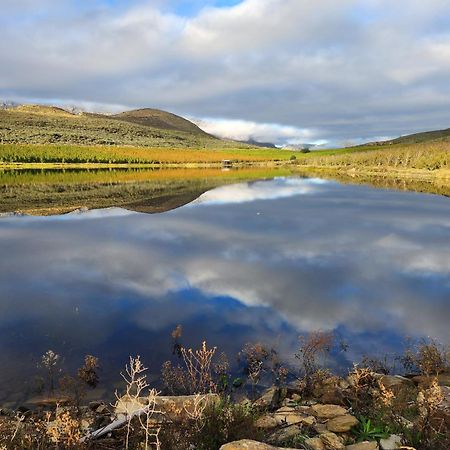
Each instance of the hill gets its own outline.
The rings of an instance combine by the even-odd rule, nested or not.
[[[450,128],[447,129],[439,130],[422,132],[406,135],[393,139],[385,141],[380,141],[372,142],[365,144],[359,146],[359,147],[366,146],[380,146],[389,145],[404,144],[404,145],[425,143],[432,142],[450,142]]]
[[[146,126],[159,129],[178,131],[204,136],[212,137],[212,136],[203,131],[195,124],[186,119],[171,113],[156,109],[147,108],[143,109],[128,111],[112,116],[112,118],[128,122]]]
[[[0,143],[7,144],[51,144],[74,145],[131,146],[137,147],[168,148],[251,148],[247,145],[218,139],[204,132],[196,125],[183,118],[167,112],[151,109],[145,109],[126,112],[112,116],[90,113],[73,113],[57,107],[32,105],[23,105],[0,110]]]
[[[388,141],[388,143],[397,144],[412,144],[428,142],[435,141],[446,141],[450,140],[450,128],[448,129],[440,130],[417,133],[400,137],[394,140]]]

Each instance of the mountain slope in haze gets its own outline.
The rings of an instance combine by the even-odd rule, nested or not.
[[[33,105],[24,105],[0,110],[0,143],[11,144],[52,144],[75,145],[99,145],[149,147],[214,149],[223,148],[248,148],[252,146],[230,141],[221,140],[206,133],[189,121],[173,114],[162,111],[149,109],[130,111],[113,116],[94,113],[73,113],[57,107]]]
[[[186,119],[171,113],[156,109],[147,108],[128,111],[117,114],[111,117],[124,121],[159,129],[179,131],[211,137],[213,137],[201,129],[195,124]]]

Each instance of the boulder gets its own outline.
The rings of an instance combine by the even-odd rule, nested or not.
[[[345,415],[339,416],[329,420],[326,425],[328,430],[332,432],[337,432],[342,433],[350,431],[351,429],[359,423],[357,419],[351,415],[347,414]]]
[[[432,379],[437,377],[429,377],[424,375],[420,375],[412,378],[413,382],[417,384],[418,385],[429,385]],[[441,386],[450,386],[450,374],[446,373],[442,373],[444,374],[440,374],[437,376],[438,384]]]
[[[316,418],[313,416],[306,416],[302,421],[302,425],[308,427],[312,427],[316,422]]]
[[[304,445],[307,450],[325,450],[324,444],[323,443],[321,439],[316,437],[317,438],[310,438],[305,440]]]
[[[345,450],[377,450],[379,449],[378,445],[376,441],[365,441],[363,442],[347,446],[346,445]]]
[[[398,393],[402,388],[409,387],[413,387],[415,386],[414,382],[410,379],[397,375],[389,375],[375,374],[375,376],[383,386],[387,389],[391,390],[395,393]]]
[[[292,407],[282,407],[275,412],[273,416],[280,425],[283,424],[289,425],[298,424],[302,422],[307,416],[303,413],[299,411]]]
[[[311,406],[310,410],[311,414],[320,419],[332,419],[336,417],[345,415],[347,414],[347,410],[341,406],[329,404],[319,404]]]
[[[335,434],[331,432],[320,434],[320,438],[326,450],[345,450],[345,447],[343,443],[343,440]]]
[[[265,391],[258,399],[253,402],[253,405],[256,407],[266,409],[274,409],[280,406],[284,399],[286,398],[287,392],[286,388],[282,388],[273,386]]]
[[[402,445],[402,440],[400,436],[394,434],[390,436],[388,437],[390,438],[382,439],[380,440],[380,444],[381,450],[398,450]]]
[[[272,444],[281,445],[291,439],[300,434],[301,430],[298,425],[289,425],[291,426],[284,427],[278,430],[269,437],[268,442]]]
[[[256,420],[255,425],[257,428],[264,429],[271,429],[276,428],[279,424],[279,422],[271,415],[267,414],[267,415],[262,416]]]
[[[325,390],[320,399],[321,402],[326,404],[345,405],[345,397],[342,391],[339,387],[336,387]]]
[[[226,444],[220,447],[220,450],[283,450],[278,447],[274,447],[263,443],[251,440],[244,439],[244,440],[237,441]],[[293,448],[288,450],[294,450]],[[283,449],[286,450],[288,449]]]

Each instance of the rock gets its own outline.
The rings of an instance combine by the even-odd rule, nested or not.
[[[0,415],[2,416],[11,417],[15,417],[15,413],[14,410],[7,408],[1,408],[0,411]]]
[[[307,417],[303,413],[298,411],[294,408],[290,407],[282,407],[275,412],[273,416],[277,421],[279,425],[284,424],[291,425],[300,423]]]
[[[276,428],[279,424],[279,422],[272,416],[268,414],[261,417],[256,420],[255,425],[257,428],[264,429],[269,429]]]
[[[345,399],[341,389],[337,387],[333,387],[335,388],[330,388],[324,391],[324,392],[320,398],[320,401],[325,404],[344,405],[345,403]]]
[[[273,386],[265,391],[253,404],[255,407],[262,408],[269,408],[274,409],[280,406],[282,402],[286,397],[287,391],[285,388],[281,388]]]
[[[316,420],[314,416],[306,416],[302,421],[302,425],[308,427],[312,427],[316,422]]]
[[[391,390],[395,393],[398,393],[402,388],[407,387],[415,387],[414,382],[410,379],[397,375],[387,375],[375,374],[375,376],[383,386],[387,389]]]
[[[323,444],[321,439],[319,438],[310,438],[305,440],[304,445],[307,450],[325,450],[324,444]]]
[[[320,438],[326,450],[345,450],[345,447],[343,443],[342,439],[335,434],[331,432],[320,434]]]
[[[346,445],[345,450],[377,450],[379,449],[378,445],[376,441],[365,441],[363,442],[347,446]]]
[[[94,411],[100,406],[105,404],[102,401],[98,400],[94,401],[91,401],[88,406],[92,410]]]
[[[398,450],[402,445],[402,440],[400,436],[394,434],[389,437],[390,438],[382,439],[380,440],[380,444],[381,450]]]
[[[327,428],[325,423],[315,423],[314,426],[314,430],[319,434],[327,433],[329,431]]]
[[[431,381],[431,380],[436,377],[429,377],[424,375],[420,375],[412,378],[413,382],[417,384],[418,385],[429,385]],[[450,386],[450,374],[444,373],[446,374],[439,374],[437,377],[439,386]]]
[[[345,415],[347,414],[347,410],[341,406],[329,404],[317,404],[310,407],[311,414],[320,419],[332,419],[336,417]]]
[[[263,443],[251,440],[244,439],[244,440],[237,441],[226,444],[220,447],[220,450],[283,450],[278,447],[274,447]],[[293,448],[288,450],[294,450]]]
[[[357,419],[351,415],[347,414],[345,415],[336,417],[328,421],[326,425],[328,430],[332,432],[337,432],[341,433],[350,431],[353,427],[359,423]]]
[[[282,445],[282,444],[300,434],[301,430],[298,425],[290,425],[290,426],[282,428],[278,430],[269,437],[268,442],[272,444]]]
[[[109,414],[110,412],[108,406],[105,404],[100,404],[95,410],[96,413],[99,414]]]

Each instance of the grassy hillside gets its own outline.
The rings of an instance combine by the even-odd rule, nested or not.
[[[114,116],[87,113],[73,114],[59,108],[33,105],[27,105],[16,108],[0,110],[0,143],[7,144],[57,144],[80,145],[126,146],[145,147],[184,148],[228,148],[233,147],[250,148],[249,145],[216,139],[201,130],[194,124],[173,114],[152,110],[131,111]]]
[[[373,142],[357,147],[374,146],[381,146],[401,144],[404,145],[425,143],[438,142],[450,142],[450,127],[449,129],[430,131],[416,133],[408,135],[405,135],[395,139],[384,141]]]
[[[450,141],[450,127],[449,129],[433,131],[423,132],[400,137],[389,142],[393,144],[409,144],[422,143],[434,141]]]
[[[181,132],[190,133],[204,137],[212,138],[212,136],[206,133],[193,123],[181,117],[168,112],[155,109],[145,108],[147,109],[142,109],[124,112],[111,117],[119,120],[146,126],[164,130],[181,131]]]
[[[387,145],[383,147],[373,147],[373,146],[354,148],[350,151],[344,151],[341,153],[328,154],[318,152],[313,154],[310,158],[298,158],[298,164],[317,167],[329,167],[345,169],[352,168],[362,170],[366,170],[370,168],[381,169],[391,168],[402,169],[424,169],[429,171],[439,169],[446,169],[450,168],[450,141],[448,142],[436,142],[420,144],[406,145]]]

